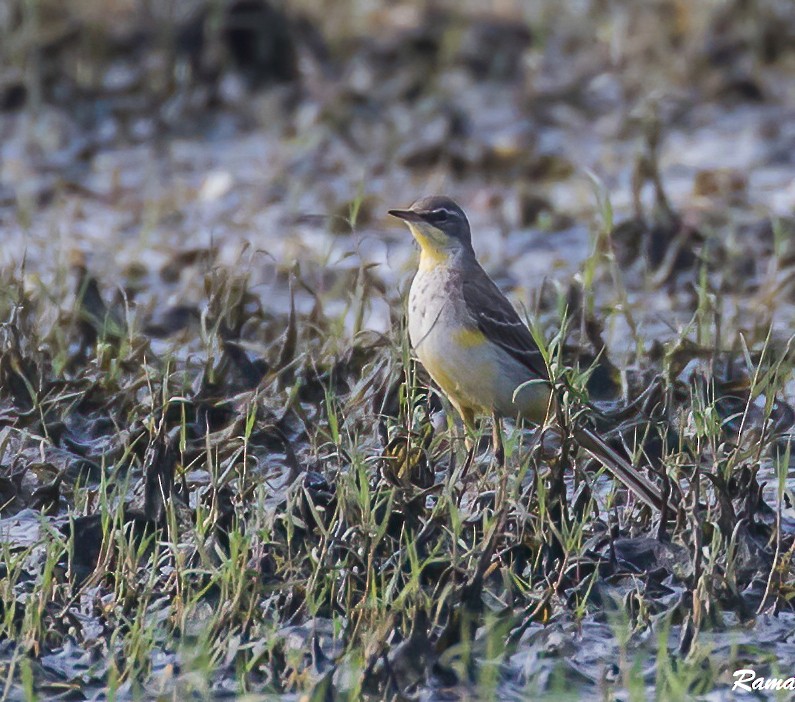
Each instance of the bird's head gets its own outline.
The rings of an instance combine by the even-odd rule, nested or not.
[[[459,251],[472,251],[470,225],[462,208],[450,198],[445,196],[430,196],[418,200],[407,210],[389,210],[389,214],[405,221],[413,235],[420,245],[423,255],[428,255],[435,259],[448,256]]]

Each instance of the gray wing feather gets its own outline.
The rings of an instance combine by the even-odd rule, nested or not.
[[[522,321],[514,308],[492,280],[482,270],[476,273],[464,276],[462,283],[464,301],[468,311],[482,333],[530,371],[534,377],[547,379],[548,375],[544,360],[526,324]]]

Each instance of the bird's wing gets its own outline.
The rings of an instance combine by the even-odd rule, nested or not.
[[[526,324],[522,321],[514,308],[492,280],[481,269],[472,274],[464,276],[462,281],[463,295],[468,312],[487,339],[496,344],[530,371],[535,378],[548,379],[548,374],[544,360]]]
[[[482,333],[524,366],[537,378],[547,379],[548,375],[543,358],[528,328],[522,321],[514,308],[492,280],[481,269],[463,277],[462,282],[463,294],[468,313]],[[574,439],[589,453],[602,463],[611,473],[640,499],[658,510],[666,509],[669,516],[677,513],[675,506],[665,499],[656,485],[638,471],[623,457],[602,440],[596,433],[587,427],[577,424],[573,428]]]

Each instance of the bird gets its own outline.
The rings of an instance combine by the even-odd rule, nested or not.
[[[412,348],[432,379],[447,397],[473,436],[477,416],[492,415],[494,422],[495,454],[500,453],[498,463],[503,461],[499,421],[509,417],[542,426],[554,407],[555,396],[545,360],[529,329],[507,298],[479,263],[473,247],[471,227],[464,211],[451,197],[435,195],[417,200],[407,209],[392,209],[387,212],[406,223],[420,249],[419,265],[411,285],[408,301],[408,332]],[[666,501],[657,485],[639,472],[593,430],[581,422],[576,422],[572,434],[579,445],[602,464],[641,500],[657,510],[673,509]]]

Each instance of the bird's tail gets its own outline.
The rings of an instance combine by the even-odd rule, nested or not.
[[[665,505],[668,516],[676,514],[676,508],[664,499],[662,494],[658,487],[631,465],[629,461],[608,445],[601,437],[588,427],[580,425],[573,428],[573,437],[580,446],[603,465],[617,479],[645,503],[662,512]]]

